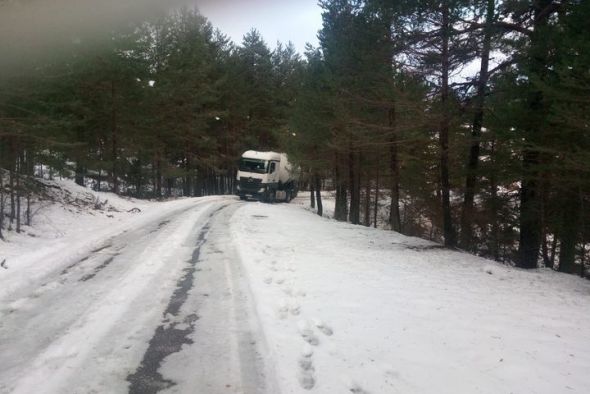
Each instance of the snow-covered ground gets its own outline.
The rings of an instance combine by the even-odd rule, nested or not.
[[[335,193],[330,191],[321,191],[322,199],[323,216],[330,219],[334,218],[335,204]],[[316,210],[310,207],[310,193],[303,191],[304,192],[299,192],[297,197],[291,201],[290,205],[295,205],[307,210],[311,212],[316,212]]]
[[[435,244],[415,238],[318,217],[308,209],[305,195],[288,204],[242,203],[232,196],[183,199],[159,203],[123,199],[107,193],[98,195],[64,180],[59,185],[65,202],[45,206],[35,214],[34,226],[0,244],[0,260],[6,259],[6,269],[0,268],[0,393],[26,393],[155,392],[161,389],[170,393],[359,393],[586,393],[590,383],[590,281],[545,270],[522,271],[462,253],[447,251]],[[86,203],[98,200],[109,202],[98,209]],[[324,203],[328,213],[332,209],[329,197]]]
[[[270,344],[280,383],[285,393],[297,393],[308,387],[319,393],[526,393],[587,392],[590,384],[590,281],[549,271],[521,271],[466,254],[444,250],[429,242],[388,232],[326,220],[296,206],[249,204],[236,212],[233,229],[250,282],[266,338]]]
[[[49,272],[70,264],[94,249],[99,248],[107,238],[144,225],[158,216],[169,214],[194,204],[194,199],[179,199],[161,203],[120,197],[111,193],[93,191],[77,185],[69,180],[44,181],[48,186],[47,193],[52,200],[44,199],[35,202],[32,208],[32,226],[23,226],[23,230],[19,235],[15,232],[5,232],[6,242],[0,241],[0,261],[5,260],[4,266],[8,268],[0,272],[0,298],[27,283],[33,282]]]

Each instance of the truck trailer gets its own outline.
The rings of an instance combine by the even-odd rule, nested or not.
[[[298,174],[296,170],[289,162],[286,154],[274,152],[262,152],[249,150],[242,155],[239,163],[239,167],[237,175],[237,194],[241,200],[245,200],[249,198],[259,200],[265,202],[274,202],[281,201],[288,202],[297,195],[298,189]]]

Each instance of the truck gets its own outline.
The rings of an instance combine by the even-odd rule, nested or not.
[[[239,163],[239,168],[237,174],[237,194],[241,200],[245,200],[249,198],[271,203],[279,201],[288,202],[293,198],[297,196],[298,190],[298,170],[289,162],[286,154],[269,151],[267,152],[248,150],[242,154]]]

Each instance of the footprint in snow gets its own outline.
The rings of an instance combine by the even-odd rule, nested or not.
[[[282,299],[277,306],[277,314],[279,318],[279,319],[283,320],[287,318],[288,317],[289,309],[289,305],[286,300]]]
[[[287,286],[282,289],[285,294],[289,296],[296,297],[305,297],[306,295],[306,293],[304,291],[295,289],[291,286]]]
[[[293,288],[289,286],[287,287],[285,287],[282,289],[285,295],[289,296],[293,296],[294,294]]]
[[[296,302],[291,302],[289,306],[289,310],[291,314],[295,316],[299,315],[301,310],[301,306]]]
[[[354,394],[369,394],[368,392],[363,389],[357,384],[352,384],[354,385],[350,386],[349,391]]]
[[[312,389],[315,385],[315,378],[314,374],[315,370],[312,359],[313,350],[310,346],[306,344],[298,361],[299,371],[298,376],[298,380],[302,388],[308,390]]]
[[[298,330],[303,339],[308,343],[313,346],[315,346],[319,345],[319,339],[314,333],[312,328],[308,322],[302,320],[298,322]]]
[[[265,282],[263,283],[270,285],[273,281],[273,277],[271,276],[267,276],[269,277],[265,277],[263,281]]]
[[[311,345],[315,346],[319,345],[319,338],[314,334],[312,330],[305,330],[301,332],[302,338]]]
[[[276,279],[275,282],[280,285],[281,285],[285,282],[285,278],[280,277]]]
[[[307,357],[303,356],[301,358],[300,356],[298,363],[301,370],[306,371],[314,370],[313,363],[311,357]]]
[[[300,384],[303,389],[308,390],[312,390],[315,385],[315,379],[314,374],[312,370],[300,370],[298,375],[298,379]]]
[[[321,320],[317,319],[313,319],[313,322],[314,324],[324,335],[329,336],[333,335],[333,331],[331,327]]]
[[[347,389],[347,392],[354,394],[370,394],[370,393],[362,388],[362,386],[357,383],[355,379],[354,379],[349,375],[343,375],[342,378],[342,382]]]
[[[301,355],[304,357],[310,357],[313,355],[314,351],[313,347],[312,347],[308,344],[304,344],[302,348]]]

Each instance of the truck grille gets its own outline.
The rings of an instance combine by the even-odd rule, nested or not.
[[[239,186],[240,184],[240,189],[243,191],[248,191],[257,192],[260,188],[261,183],[261,179],[252,178],[248,177],[240,177]]]

